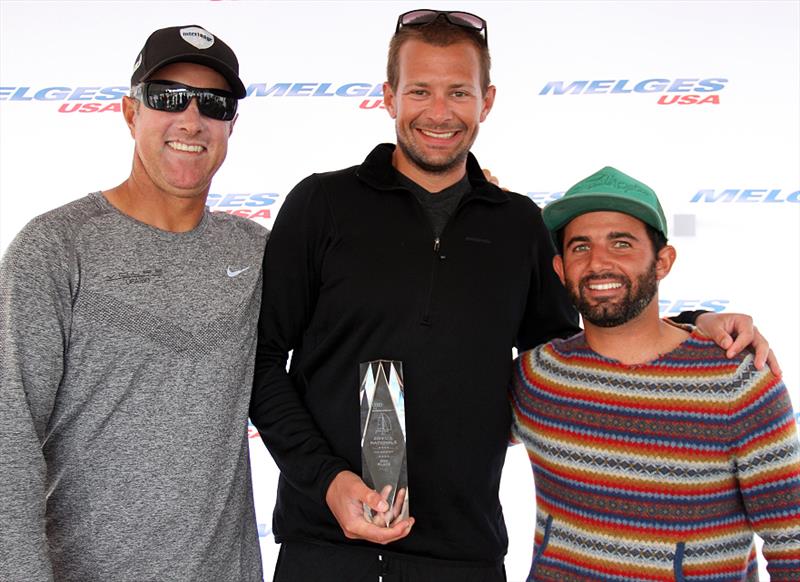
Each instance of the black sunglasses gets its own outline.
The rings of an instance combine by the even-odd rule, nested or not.
[[[190,103],[192,98],[196,99],[199,112],[203,115],[213,119],[225,121],[232,120],[236,114],[238,101],[234,94],[225,90],[205,88],[197,88],[170,81],[154,80],[141,83],[135,86],[132,91],[132,95],[143,102],[150,109],[167,112],[180,112],[186,110]]]
[[[478,16],[467,12],[457,11],[444,11],[425,9],[414,10],[401,14],[398,18],[396,29],[396,34],[403,26],[421,26],[429,24],[435,21],[441,15],[449,22],[454,25],[480,32],[484,40],[488,45],[487,28],[487,24],[485,20]]]

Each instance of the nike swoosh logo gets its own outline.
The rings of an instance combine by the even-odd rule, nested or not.
[[[228,277],[232,278],[237,276],[246,271],[251,267],[249,266],[248,266],[238,270],[232,270],[231,267],[227,267],[227,273]]]

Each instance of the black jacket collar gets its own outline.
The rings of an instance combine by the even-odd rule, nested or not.
[[[396,145],[387,143],[383,143],[375,147],[356,171],[357,177],[369,186],[378,190],[405,190],[404,186],[397,180],[396,172],[392,164],[392,156]],[[466,194],[465,198],[483,199],[490,202],[501,203],[509,201],[509,194],[487,181],[477,160],[472,154],[468,152],[467,163],[467,175],[472,188],[471,192]]]

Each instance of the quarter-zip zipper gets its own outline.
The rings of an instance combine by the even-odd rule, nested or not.
[[[431,309],[436,279],[440,264],[446,259],[446,255],[441,252],[441,237],[465,205],[470,202],[470,199],[465,200],[469,193],[465,193],[459,201],[456,207],[443,227],[440,235],[435,237],[433,243],[433,258],[428,292],[421,322],[422,325],[428,326],[432,325],[431,314]],[[430,220],[427,216],[426,212],[414,195],[415,200],[430,224]]]
[[[433,257],[427,297],[422,314],[421,325],[429,326],[432,325],[431,314],[431,309],[434,290],[438,268],[438,265],[446,259],[446,255],[441,253],[441,236],[446,230],[466,204],[473,202],[475,198],[469,196],[470,192],[466,192],[462,197],[453,212],[444,226],[440,235],[434,237],[433,246]],[[407,193],[413,198],[424,218],[433,231],[432,225],[425,209],[412,192]]]
[[[433,293],[436,281],[436,276],[438,269],[438,264],[446,257],[440,254],[441,246],[441,241],[440,237],[435,237],[433,245],[433,261],[431,267],[431,273],[429,283],[429,287],[426,301],[421,322],[422,325],[430,326],[432,322],[430,316]],[[454,215],[449,218],[452,220]]]

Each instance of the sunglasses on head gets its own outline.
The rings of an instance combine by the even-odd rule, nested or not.
[[[234,94],[225,90],[205,88],[197,88],[170,81],[153,80],[140,83],[134,87],[132,93],[135,98],[139,99],[150,109],[167,112],[180,112],[186,110],[192,99],[196,99],[199,112],[203,115],[213,119],[225,121],[232,120],[236,114],[238,101]]]
[[[454,25],[471,30],[475,30],[479,32],[487,44],[487,24],[485,20],[478,16],[467,12],[457,11],[442,11],[426,9],[420,9],[404,13],[399,16],[395,32],[406,26],[421,26],[429,24],[435,21],[441,15],[449,22]]]

